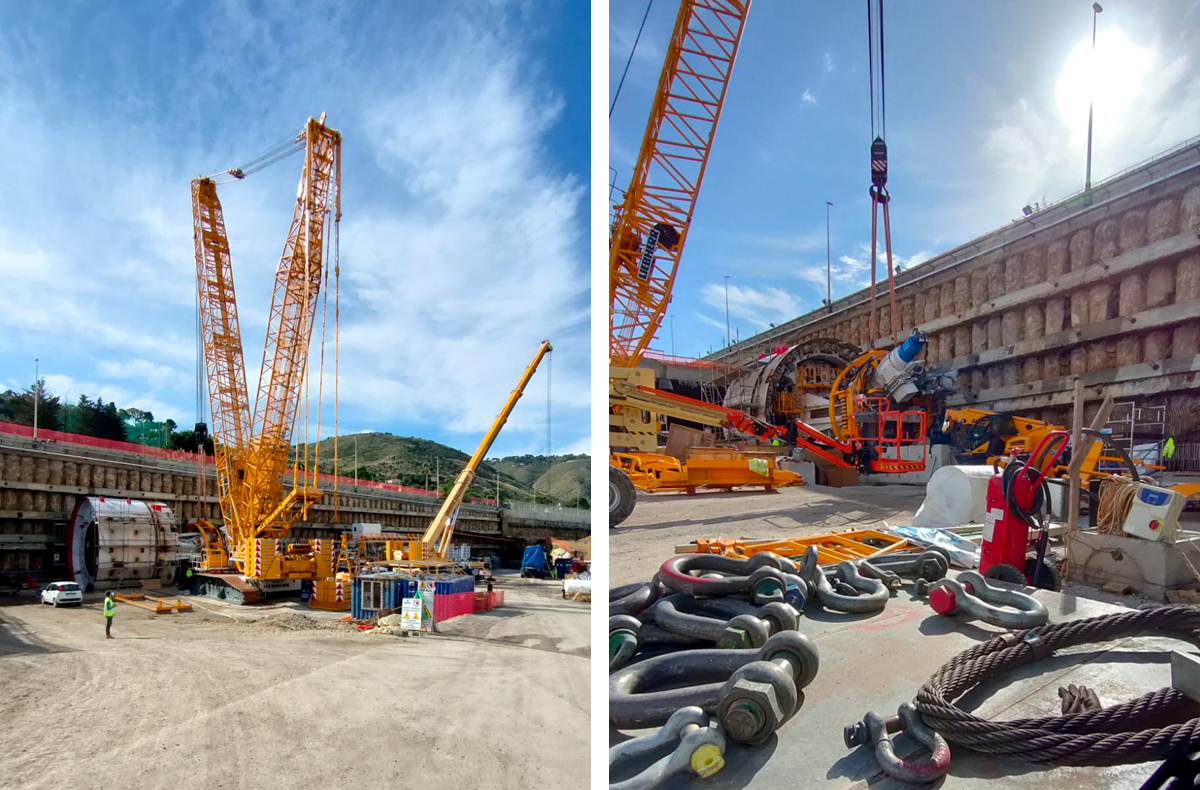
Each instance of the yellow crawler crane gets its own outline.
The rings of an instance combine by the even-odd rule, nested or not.
[[[544,340],[522,375],[515,389],[511,392],[502,409],[481,441],[476,450],[455,480],[451,490],[420,540],[402,540],[386,541],[387,557],[403,568],[420,572],[454,572],[459,568],[446,560],[459,509],[474,478],[478,467],[488,452],[545,355],[552,351],[550,340]]]
[[[334,574],[334,543],[331,539],[286,543],[290,531],[324,495],[316,483],[316,456],[309,467],[307,449],[292,464],[290,489],[285,487],[292,433],[305,384],[312,331],[322,285],[327,273],[326,248],[328,225],[340,222],[340,133],[324,125],[324,114],[318,119],[309,118],[299,135],[244,167],[226,172],[236,180],[302,149],[305,158],[291,225],[277,268],[254,410],[250,409],[228,240],[214,177],[200,177],[191,183],[199,309],[210,406],[222,527],[203,521],[197,523],[204,549],[199,585],[207,593],[253,603],[270,588],[289,588],[304,580],[326,579]]]

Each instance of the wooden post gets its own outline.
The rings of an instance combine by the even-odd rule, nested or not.
[[[1086,440],[1082,440],[1072,451],[1072,459],[1067,470],[1070,487],[1072,508],[1068,516],[1068,532],[1077,527],[1078,511],[1080,492],[1080,474],[1081,468],[1094,442],[1099,440],[1089,436]],[[1090,431],[1099,432],[1107,422],[1114,405],[1112,394],[1106,394],[1097,413],[1090,426]],[[1077,436],[1081,433],[1082,421],[1082,407],[1081,386],[1077,378],[1076,383],[1075,431]]]

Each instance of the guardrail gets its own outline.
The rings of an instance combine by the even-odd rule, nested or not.
[[[591,509],[563,507],[559,505],[551,505],[522,502],[511,502],[505,504],[503,508],[514,516],[524,519],[578,523],[585,524],[591,521]]]

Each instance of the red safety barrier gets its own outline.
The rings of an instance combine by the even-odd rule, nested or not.
[[[197,454],[184,451],[167,449],[62,432],[38,428],[38,440],[66,443],[93,448],[135,453],[195,463],[198,458]],[[0,433],[33,438],[33,427],[8,423],[0,423]],[[206,458],[206,462],[211,463],[211,458]]]
[[[475,592],[473,600],[473,612],[478,613],[499,607],[504,605],[505,592],[500,592]]]
[[[474,613],[474,593],[465,592],[446,594],[435,594],[434,599],[434,615],[436,620],[440,622],[466,614]]]

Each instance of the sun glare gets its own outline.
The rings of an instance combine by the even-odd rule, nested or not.
[[[1056,86],[1058,106],[1071,131],[1072,141],[1081,140],[1086,137],[1089,100],[1094,96],[1094,111],[1097,129],[1104,128],[1112,129],[1139,94],[1151,63],[1150,48],[1136,46],[1118,29],[1098,33],[1094,56],[1090,38],[1080,43],[1074,50],[1062,68]]]

